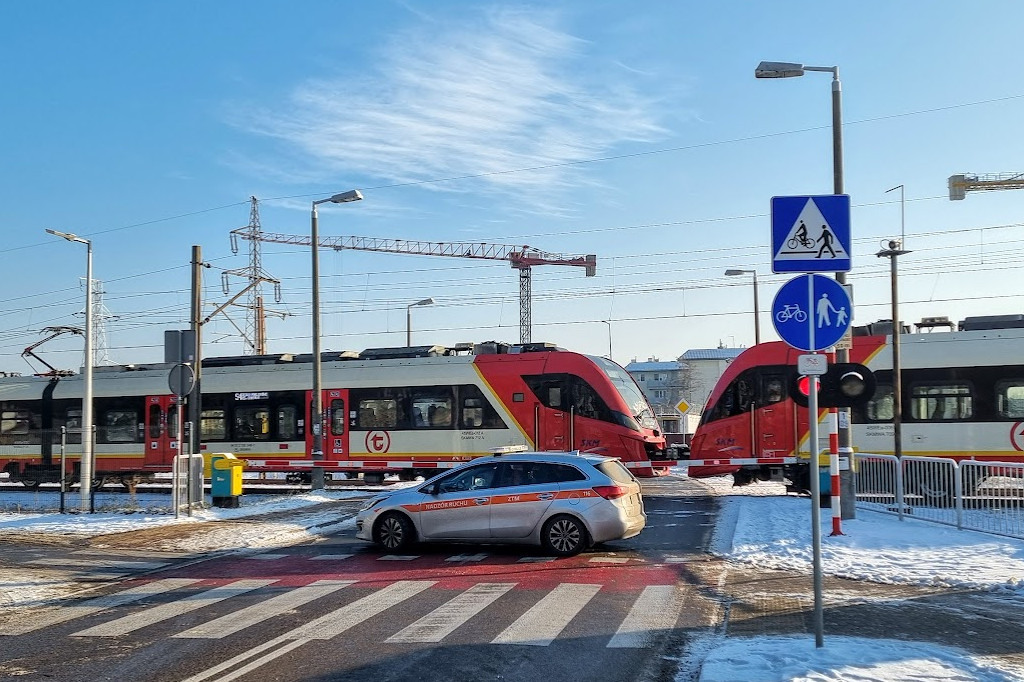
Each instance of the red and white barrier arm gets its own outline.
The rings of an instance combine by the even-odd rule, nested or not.
[[[653,461],[623,462],[629,468],[645,468],[649,467],[662,468],[699,466],[738,466],[761,465],[776,465],[791,464],[806,461],[796,457],[770,457],[768,458],[734,458],[691,460],[667,460]]]
[[[312,460],[246,459],[247,466],[258,467],[283,467],[300,469],[318,467],[330,470],[349,470],[353,469],[362,470],[411,469],[441,469],[452,468],[465,462],[429,461],[401,461],[379,460],[364,460],[360,461],[348,460],[335,461],[331,460]]]

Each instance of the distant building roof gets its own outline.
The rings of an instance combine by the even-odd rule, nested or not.
[[[626,371],[631,373],[636,372],[676,371],[681,368],[680,362],[676,361],[651,361],[639,362],[633,361],[625,367]]]
[[[686,351],[680,358],[681,361],[700,360],[731,360],[735,358],[746,349],[744,348],[716,348],[712,349],[694,349]]]

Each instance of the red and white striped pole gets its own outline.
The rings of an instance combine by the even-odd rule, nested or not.
[[[838,430],[838,409],[833,407],[829,409],[829,462],[831,494],[832,528],[831,536],[843,535],[841,528],[840,482],[838,446],[839,439]]]

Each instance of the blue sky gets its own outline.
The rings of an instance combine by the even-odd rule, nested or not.
[[[956,203],[948,200],[948,175],[1024,171],[1021,136],[1024,94],[1016,53],[1024,6],[1016,1],[819,3],[804,10],[778,3],[608,2],[141,3],[105,1],[0,4],[1,93],[0,267],[6,304],[0,312],[0,371],[33,372],[19,354],[49,325],[82,325],[84,248],[46,235],[45,228],[77,233],[94,241],[94,278],[103,281],[107,356],[117,364],[161,360],[163,331],[188,326],[191,245],[204,249],[207,314],[245,285],[240,277],[229,277],[230,294],[222,292],[222,272],[248,267],[248,245],[232,254],[229,233],[249,223],[249,196],[258,197],[263,232],[308,235],[310,201],[358,187],[365,201],[320,209],[320,234],[529,245],[551,253],[598,255],[597,275],[588,279],[579,268],[547,266],[533,269],[533,339],[601,355],[611,350],[615,361],[675,358],[687,349],[753,344],[751,279],[723,276],[727,268],[758,269],[764,339],[776,338],[766,309],[788,275],[770,274],[770,197],[832,192],[830,73],[780,80],[756,80],[752,71],[762,59],[839,67],[843,88],[845,183],[852,205],[855,325],[889,317],[888,261],[874,257],[881,242],[901,232],[899,185],[905,185],[907,255],[899,259],[902,319],[1024,312],[1016,265],[1022,256],[1024,191],[977,192]],[[407,304],[432,296],[436,305],[413,309],[414,344],[519,339],[518,278],[506,262],[324,250],[321,260],[325,350],[405,345]],[[270,242],[261,248],[263,270],[282,281],[281,302],[265,287],[267,307],[287,315],[267,319],[270,352],[308,351],[311,308],[309,250]],[[205,327],[205,355],[241,354],[246,312],[237,306]],[[56,367],[79,368],[81,338],[64,337],[37,351]]]

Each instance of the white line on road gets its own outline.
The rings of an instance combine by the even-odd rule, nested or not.
[[[357,582],[353,580],[321,580],[308,585],[289,590],[272,598],[199,625],[174,635],[175,638],[194,638],[219,639],[281,614],[295,609],[309,602],[325,597],[334,592]]]
[[[74,637],[106,637],[123,635],[143,627],[172,618],[177,616],[256,589],[274,583],[277,579],[241,580],[178,600],[152,607],[123,617],[73,634]]]
[[[424,642],[434,643],[439,642],[514,587],[517,583],[478,583],[386,640],[389,643]]]
[[[599,591],[602,586],[594,584],[578,584],[564,583],[559,585],[539,601],[491,642],[498,644],[514,644],[540,646],[548,646]]]
[[[647,586],[637,599],[630,611],[608,644],[607,648],[649,648],[661,634],[674,628],[682,608],[682,592],[674,585]]]
[[[19,635],[89,615],[97,612],[142,600],[148,597],[184,587],[200,581],[196,579],[173,578],[160,580],[134,587],[112,595],[95,598],[79,604],[62,605],[52,610],[40,614],[38,618],[26,617],[22,622],[6,624],[0,631],[0,635]]]
[[[435,584],[435,581],[402,581],[393,584],[314,620],[300,627],[242,653],[218,665],[194,675],[182,682],[202,682],[214,677],[220,682],[230,682],[270,662],[309,641],[317,639],[329,639],[394,606],[412,597]],[[225,672],[239,665],[243,666],[229,673]],[[253,658],[268,651],[260,658]]]

